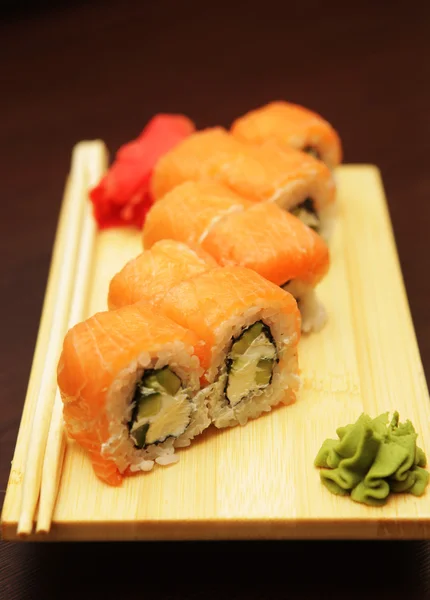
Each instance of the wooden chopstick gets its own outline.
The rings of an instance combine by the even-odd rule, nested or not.
[[[65,440],[62,417],[62,401],[58,389],[56,394],[44,459],[40,493],[39,509],[36,532],[49,531],[54,507],[65,449]],[[80,246],[73,298],[68,325],[68,329],[84,318],[84,314],[87,297],[86,293],[89,276],[91,269],[95,235],[95,226],[91,214],[86,210],[84,227]]]
[[[51,413],[55,392],[53,376],[67,322],[69,303],[74,277],[77,250],[79,242],[83,213],[83,204],[77,201],[82,185],[81,181],[82,177],[78,167],[79,150],[75,147],[73,154],[72,163],[67,200],[68,204],[68,226],[65,231],[65,239],[56,293],[56,302],[54,306],[51,328],[51,335],[47,348],[40,384],[38,389],[30,439],[27,450],[19,520],[17,531],[19,535],[31,534],[34,515],[38,499],[43,460]]]
[[[101,156],[106,155],[101,142],[83,142],[76,145],[73,152],[72,162],[65,213],[67,218],[67,226],[64,231],[65,239],[61,256],[56,257],[61,265],[56,288],[56,298],[51,327],[51,334],[43,367],[43,371],[37,393],[36,405],[33,417],[32,429],[26,457],[20,512],[17,531],[18,535],[25,536],[32,532],[34,517],[40,490],[43,464],[56,391],[56,367],[61,350],[62,342],[68,326],[72,292],[78,265],[78,257],[81,244],[81,235],[85,217],[89,210],[85,172],[85,160],[87,160],[89,147],[95,144],[93,153],[97,152]],[[62,450],[60,443],[60,455]]]
[[[98,182],[106,166],[106,155],[102,146],[96,145],[92,146],[83,147],[82,162],[86,170],[84,222],[80,244],[74,288],[68,325],[68,329],[85,318],[88,286],[92,268],[92,257],[94,249],[96,226],[87,197],[87,190]],[[39,509],[36,532],[49,532],[56,500],[66,446],[66,440],[63,426],[62,403],[60,394],[57,389],[44,460],[40,493]]]
[[[58,390],[54,401],[54,405],[44,457],[42,476],[40,488],[40,497],[36,532],[48,532],[50,529],[53,511],[55,506],[66,448],[66,440],[63,428],[62,417],[62,402]]]

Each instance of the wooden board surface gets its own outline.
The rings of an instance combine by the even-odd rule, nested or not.
[[[299,348],[303,387],[294,405],[277,409],[245,426],[224,430],[208,429],[190,448],[179,450],[180,462],[173,466],[155,468],[152,472],[124,480],[121,488],[110,488],[95,478],[86,454],[73,442],[68,445],[50,534],[33,534],[25,539],[70,540],[161,539],[394,538],[430,538],[430,491],[420,498],[409,495],[397,495],[381,508],[373,508],[353,503],[349,498],[333,496],[321,484],[313,460],[324,439],[335,436],[336,427],[355,421],[364,410],[373,416],[385,411],[399,410],[401,421],[410,418],[419,434],[419,444],[430,458],[430,407],[428,391],[407,302],[379,172],[373,165],[344,165],[337,170],[339,216],[334,235],[330,243],[332,265],[328,276],[318,288],[329,314],[328,324],[321,333],[302,337]],[[87,290],[87,315],[105,309],[109,280],[127,260],[141,251],[141,236],[134,230],[117,229],[98,233],[95,240],[92,277]],[[25,451],[34,410],[34,394],[28,394],[21,424],[2,516],[2,534],[5,539],[15,539],[25,470]]]

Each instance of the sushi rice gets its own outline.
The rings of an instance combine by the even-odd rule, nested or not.
[[[282,287],[294,296],[297,300],[301,315],[302,322],[301,326],[303,333],[318,332],[322,330],[327,321],[327,313],[325,307],[319,300],[315,289],[310,285],[297,279],[294,279]]]

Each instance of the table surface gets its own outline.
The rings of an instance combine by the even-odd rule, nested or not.
[[[274,99],[286,99],[313,108],[335,125],[343,140],[346,163],[374,163],[381,169],[426,377],[430,372],[430,292],[428,234],[430,223],[428,148],[430,130],[429,35],[429,4],[407,13],[399,3],[362,1],[354,12],[349,3],[309,0],[294,8],[288,3],[265,2],[253,8],[252,3],[155,2],[84,1],[66,2],[8,2],[0,19],[0,70],[4,84],[0,96],[3,195],[0,243],[3,324],[1,340],[0,451],[0,500],[2,504],[28,380],[40,316],[64,182],[69,167],[71,147],[81,139],[104,138],[112,153],[124,142],[135,137],[155,112],[180,112],[188,115],[201,127],[218,124],[228,126],[237,115]],[[92,544],[1,544],[0,549],[0,597],[13,600],[27,598],[111,597],[136,598],[142,593],[142,585],[123,575],[143,568],[157,572],[165,557],[169,560],[169,578],[146,580],[143,590],[161,597],[215,597],[222,593],[230,598],[279,598],[360,597],[366,590],[366,595],[425,597],[430,590],[430,547],[426,542],[370,543],[344,542],[281,542],[96,545],[101,563],[94,567]],[[362,565],[351,591],[351,563]],[[311,564],[311,578],[301,572]]]

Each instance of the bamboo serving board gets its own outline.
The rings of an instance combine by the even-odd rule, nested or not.
[[[329,322],[321,333],[302,337],[299,348],[303,387],[294,406],[282,407],[244,426],[220,431],[210,428],[187,449],[179,450],[180,462],[170,467],[156,466],[152,472],[126,479],[120,488],[111,488],[96,479],[86,454],[73,442],[67,444],[50,532],[26,536],[27,540],[238,539],[430,538],[430,487],[420,499],[403,493],[394,497],[381,509],[353,503],[348,497],[335,497],[322,485],[313,460],[326,437],[336,437],[336,427],[355,421],[364,410],[372,416],[398,409],[402,421],[410,418],[418,433],[418,442],[430,459],[430,408],[429,397],[399,264],[379,171],[370,165],[344,165],[337,169],[339,215],[331,244],[331,270],[317,290],[329,313]],[[2,532],[4,539],[16,539],[26,472],[27,451],[42,375],[51,407],[56,393],[55,371],[45,360],[55,315],[70,311],[72,289],[81,301],[83,318],[105,308],[109,280],[127,261],[141,251],[141,237],[138,231],[123,228],[97,232],[90,218],[87,190],[91,183],[87,166],[97,153],[102,171],[106,166],[104,145],[98,141],[79,144],[75,150],[61,215],[33,366],[2,515]],[[74,221],[77,256],[85,227],[95,229],[86,260],[87,279],[80,278],[76,265],[69,294],[60,295],[61,252],[71,228],[72,215],[83,210],[82,218]],[[59,331],[63,337],[69,323],[66,318]],[[75,185],[74,204],[69,199]]]

